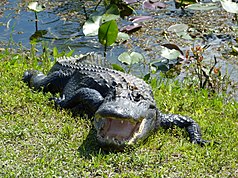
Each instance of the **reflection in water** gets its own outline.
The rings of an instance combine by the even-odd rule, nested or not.
[[[65,21],[61,20],[57,15],[58,9],[50,10],[49,9],[38,13],[38,32],[36,32],[35,27],[35,19],[34,12],[27,10],[27,4],[21,3],[15,0],[9,1],[1,1],[0,20],[0,31],[3,32],[0,38],[1,42],[9,43],[9,39],[16,44],[22,44],[25,48],[30,48],[30,40],[35,40],[39,41],[43,40],[48,42],[50,47],[57,47],[61,51],[63,50],[68,51],[73,48],[76,52],[76,53],[92,51],[100,51],[102,46],[98,43],[96,38],[90,37],[85,37],[82,32],[81,28],[83,24],[81,24],[75,20],[69,21]],[[63,10],[61,6],[59,9]],[[77,20],[80,21],[80,19]]]

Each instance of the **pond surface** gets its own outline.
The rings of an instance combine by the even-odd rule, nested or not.
[[[180,9],[175,9],[174,0],[164,1],[166,7],[161,9],[149,10],[143,7],[142,3],[132,4],[136,11],[137,15],[147,15],[152,17],[152,20],[146,21],[141,23],[143,27],[139,30],[129,35],[131,39],[125,43],[111,47],[108,52],[107,57],[113,63],[119,63],[117,59],[118,55],[125,51],[134,51],[142,53],[149,62],[160,58],[161,44],[172,43],[177,45],[184,51],[196,45],[210,45],[204,56],[209,60],[216,56],[223,72],[228,71],[230,78],[234,81],[238,82],[238,55],[232,55],[232,46],[237,46],[238,36],[238,28],[234,21],[234,15],[226,12],[220,7],[214,10],[206,11],[189,11],[184,15]],[[47,33],[42,36],[37,44],[40,53],[42,49],[42,45],[47,45],[49,49],[56,47],[60,51],[67,51],[74,49],[76,54],[94,51],[95,52],[102,52],[104,49],[98,41],[97,37],[85,37],[82,31],[82,27],[85,21],[85,14],[83,8],[83,4],[77,0],[66,1],[58,0],[51,1],[41,0],[40,3],[45,4],[46,8],[43,12],[38,13],[38,30],[45,30]],[[0,3],[0,48],[19,48],[20,45],[29,50],[31,46],[30,41],[31,36],[35,33],[35,17],[33,12],[27,9],[28,0],[2,0]],[[184,39],[178,36],[174,33],[167,30],[173,24],[185,24],[189,26],[188,33],[192,38],[192,40]],[[95,2],[88,1],[84,1],[88,15],[92,13],[95,6]],[[119,22],[119,26],[132,23],[126,19]],[[104,7],[99,6],[99,10]]]
[[[99,48],[99,44],[97,42],[95,38],[85,38],[81,30],[82,25],[79,19],[75,20],[68,20],[61,17],[57,15],[59,11],[64,12],[70,8],[69,5],[64,7],[65,9],[61,6],[52,7],[49,3],[45,11],[38,13],[38,24],[39,30],[45,30],[48,32],[39,40],[47,42],[50,47],[56,46],[60,51],[64,50],[69,51],[69,48],[74,49],[76,51],[83,52],[91,50],[93,51],[93,48]],[[34,12],[27,10],[27,3],[22,2],[22,3],[16,0],[10,0],[8,1],[2,2],[1,9],[2,12],[0,20],[0,31],[3,32],[0,39],[1,42],[7,44],[9,43],[9,39],[18,44],[22,44],[25,48],[30,48],[30,38],[35,32],[35,19]],[[58,4],[62,4],[61,2],[57,3],[57,0],[54,5]],[[87,49],[81,49],[85,47]]]

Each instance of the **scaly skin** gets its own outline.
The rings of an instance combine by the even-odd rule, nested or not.
[[[62,108],[70,109],[75,113],[85,113],[94,118],[94,124],[97,131],[97,139],[103,147],[109,147],[118,150],[123,150],[125,146],[135,145],[143,141],[156,130],[160,127],[167,128],[173,127],[174,125],[186,129],[189,135],[191,142],[202,145],[207,142],[201,138],[201,132],[197,123],[189,117],[171,114],[162,114],[157,108],[152,92],[151,87],[142,80],[134,76],[110,69],[95,65],[85,64],[83,61],[89,58],[95,58],[98,56],[91,53],[75,58],[65,58],[58,60],[47,75],[35,70],[29,70],[24,73],[23,81],[36,90],[42,90],[45,92],[60,93],[61,98],[53,98],[56,105]]]

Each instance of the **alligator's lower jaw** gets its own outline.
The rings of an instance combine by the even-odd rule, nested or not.
[[[134,139],[134,136],[137,135],[138,132],[141,124],[141,122],[133,123],[129,121],[112,118],[101,118],[103,122],[103,125],[101,129],[97,131],[97,138],[100,143],[104,146],[107,146],[117,148],[122,148],[132,143]]]

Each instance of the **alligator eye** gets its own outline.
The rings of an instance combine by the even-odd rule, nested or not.
[[[129,89],[133,91],[138,89],[136,86],[128,84],[129,85]]]

